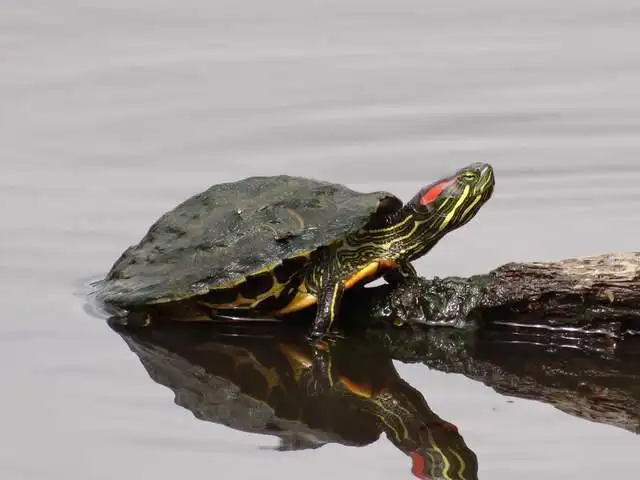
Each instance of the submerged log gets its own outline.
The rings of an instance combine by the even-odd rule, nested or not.
[[[508,263],[485,274],[468,277],[418,278],[401,285],[384,285],[355,291],[348,307],[351,315],[358,311],[369,321],[441,325],[460,327],[498,325],[551,328],[601,333],[613,336],[640,333],[640,252],[624,252],[544,262]]]

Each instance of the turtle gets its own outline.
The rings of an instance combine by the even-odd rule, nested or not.
[[[106,306],[120,311],[141,312],[148,321],[153,317],[148,313],[164,306],[185,302],[211,313],[204,318],[231,312],[239,317],[260,315],[278,318],[316,305],[316,312],[308,334],[311,339],[331,337],[333,324],[339,313],[342,296],[346,290],[381,278],[394,285],[418,276],[411,262],[429,252],[443,236],[467,223],[491,197],[495,183],[493,167],[486,163],[473,163],[422,188],[406,203],[387,191],[359,192],[340,184],[289,175],[249,177],[239,181],[216,184],[186,200],[159,218],[139,242],[125,250],[98,286],[96,297]]]

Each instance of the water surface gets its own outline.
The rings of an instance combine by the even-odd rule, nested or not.
[[[465,275],[484,271],[507,261],[557,258],[636,248],[640,230],[640,51],[640,7],[632,0],[565,2],[481,0],[472,3],[431,1],[212,1],[8,1],[0,19],[0,144],[2,148],[0,258],[4,318],[0,327],[0,371],[4,381],[0,421],[4,447],[0,455],[0,471],[5,479],[113,479],[147,475],[156,479],[209,475],[225,478],[352,478],[409,478],[407,458],[385,440],[354,449],[331,443],[319,449],[283,453],[261,448],[277,445],[277,439],[196,420],[189,411],[175,406],[172,391],[153,382],[127,346],[103,321],[85,312],[82,292],[87,281],[102,276],[125,247],[137,241],[160,214],[210,184],[257,174],[300,174],[344,183],[355,189],[387,189],[407,200],[424,183],[474,160],[490,162],[496,170],[497,191],[475,220],[440,243],[417,267],[423,275]],[[424,395],[434,412],[456,425],[478,460],[481,479],[626,477],[640,468],[638,436],[624,429],[576,418],[542,402],[505,396],[463,375],[444,373],[421,364],[394,363],[400,376]]]

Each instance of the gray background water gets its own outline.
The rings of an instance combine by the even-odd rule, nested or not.
[[[181,200],[211,184],[257,174],[301,174],[341,182],[358,189],[388,189],[407,199],[422,185],[470,161],[490,161],[497,171],[497,193],[474,221],[442,242],[418,267],[424,275],[471,274],[514,260],[544,259],[637,248],[640,216],[640,4],[632,0],[498,1],[371,0],[169,1],[3,0],[0,18],[0,279],[4,317],[0,325],[0,441],[0,476],[4,479],[118,479],[144,475],[158,479],[205,475],[215,478],[356,478],[406,478],[410,461],[385,440],[360,449],[330,445],[315,451],[279,454],[257,448],[277,441],[194,420],[190,412],[174,406],[171,392],[151,381],[122,341],[83,309],[83,283],[104,273],[125,247],[138,240],[155,218]],[[400,373],[421,391],[436,413],[458,425],[468,445],[478,454],[481,478],[591,478],[630,475],[640,467],[639,440],[632,433],[570,417],[543,403],[509,399],[462,377],[399,364]]]

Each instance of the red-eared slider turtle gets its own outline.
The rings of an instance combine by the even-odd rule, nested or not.
[[[474,163],[422,189],[406,204],[388,192],[359,193],[341,185],[292,176],[252,177],[236,182],[215,185],[185,201],[159,219],[137,245],[128,248],[116,262],[99,287],[98,298],[106,304],[133,312],[145,312],[158,306],[188,300],[212,311],[232,311],[279,317],[318,304],[311,337],[320,337],[328,332],[338,312],[344,290],[383,276],[390,282],[417,275],[410,262],[427,253],[444,235],[468,222],[491,196],[494,186],[494,174],[490,164]]]

